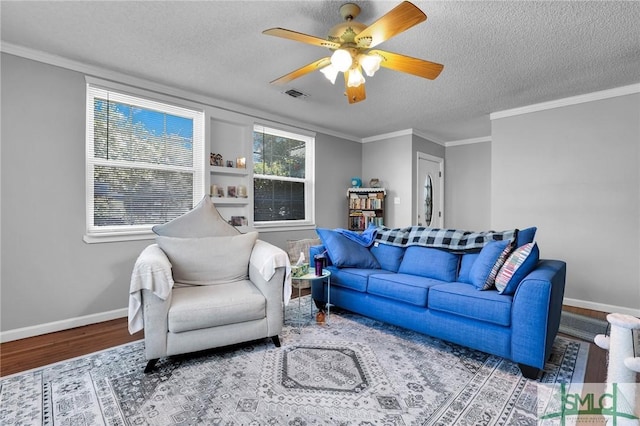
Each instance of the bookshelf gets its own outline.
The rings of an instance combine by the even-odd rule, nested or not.
[[[363,231],[372,223],[377,226],[384,226],[384,208],[386,192],[385,188],[349,188],[347,193],[348,201],[348,222],[347,226],[349,230],[356,231]]]

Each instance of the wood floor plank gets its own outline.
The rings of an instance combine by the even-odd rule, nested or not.
[[[121,318],[105,322],[0,344],[0,377],[39,367],[52,363],[80,356],[138,340],[144,338],[143,331],[130,336],[127,327],[127,318]],[[590,341],[590,347],[585,379],[585,383],[602,383],[606,380],[607,360],[607,352],[599,348]],[[605,319],[607,313],[565,306],[564,310],[584,315]]]

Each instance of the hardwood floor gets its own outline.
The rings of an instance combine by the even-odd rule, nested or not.
[[[127,318],[122,318],[114,320],[34,337],[0,344],[0,376],[5,376],[60,361],[80,356],[144,338],[143,331],[130,336],[127,329]],[[606,370],[607,352],[591,343],[585,378],[585,383],[603,383],[606,377]],[[606,313],[565,306],[565,310],[602,319],[606,318]]]

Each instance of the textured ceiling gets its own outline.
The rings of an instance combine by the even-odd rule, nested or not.
[[[440,142],[490,136],[489,113],[640,82],[640,2],[517,1],[413,2],[428,15],[428,20],[381,44],[379,48],[444,64],[444,72],[434,81],[384,69],[366,81],[367,99],[359,104],[348,105],[340,78],[333,87],[318,71],[278,88],[268,82],[328,54],[326,49],[260,34],[265,28],[280,27],[324,38],[329,28],[341,21],[338,10],[343,1],[205,1],[23,2],[1,1],[1,35],[4,51],[26,48],[183,89],[239,105],[273,113],[303,126],[323,128],[359,139],[412,128]],[[363,9],[357,20],[368,25],[393,8],[400,1],[355,1]],[[281,93],[292,87],[310,96],[294,99]]]

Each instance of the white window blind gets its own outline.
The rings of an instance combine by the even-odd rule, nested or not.
[[[116,91],[104,87],[87,84],[87,128],[86,145],[87,189],[87,234],[84,241],[92,242],[94,238],[148,234],[153,225],[166,222],[190,210],[204,195],[204,120],[202,111]]]

